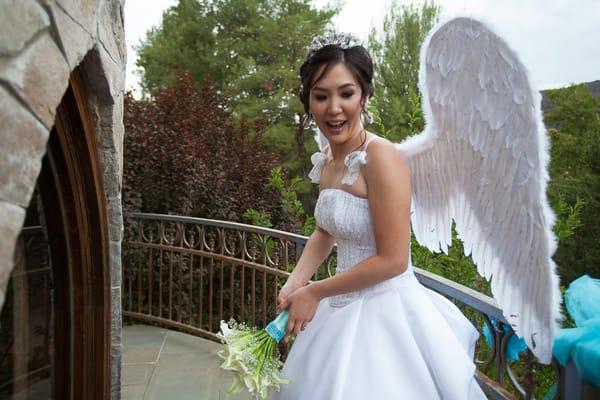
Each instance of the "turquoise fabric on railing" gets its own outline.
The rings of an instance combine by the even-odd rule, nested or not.
[[[553,347],[553,356],[565,367],[571,358],[584,380],[596,386],[600,386],[600,280],[584,275],[571,283],[564,296],[565,304],[568,312],[576,324],[576,328],[569,328],[561,329],[556,336]]]
[[[511,362],[518,360],[520,358],[520,354],[526,350],[527,346],[524,340],[520,338],[513,332],[507,343],[505,354],[506,359]],[[504,334],[509,334],[513,329],[507,323],[500,323],[494,318],[490,316],[490,320],[495,330],[502,330]],[[483,334],[488,345],[488,346],[493,347],[494,339],[492,334],[488,325],[484,323],[483,328]]]

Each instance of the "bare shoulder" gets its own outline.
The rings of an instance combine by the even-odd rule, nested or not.
[[[365,171],[368,180],[383,178],[393,179],[398,178],[406,174],[408,170],[406,161],[401,152],[397,150],[393,143],[384,138],[376,137],[369,144],[367,148],[367,162],[365,166]],[[379,175],[385,175],[380,178]]]

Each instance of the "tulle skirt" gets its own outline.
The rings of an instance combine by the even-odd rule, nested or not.
[[[411,268],[395,279],[394,286],[378,292],[368,293],[342,307],[332,307],[327,299],[321,301],[313,319],[294,342],[281,374],[292,382],[272,394],[270,400],[353,400],[444,399],[461,400],[486,398],[474,378],[475,366],[472,360],[478,332],[453,303],[442,296],[422,286],[417,280]]]

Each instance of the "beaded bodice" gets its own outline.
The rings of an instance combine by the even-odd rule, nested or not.
[[[336,238],[337,246],[337,263],[336,274],[342,273],[350,269],[369,257],[376,255],[377,251],[368,199],[356,196],[342,189],[330,189],[322,189],[319,195],[315,209],[315,217],[318,225]],[[410,267],[404,274],[359,291],[347,293],[328,298],[330,305],[340,307],[344,306],[368,293],[384,290],[400,282],[400,280],[407,281],[407,275],[414,276]],[[356,157],[363,164],[367,163],[365,154],[360,154]],[[316,174],[317,181],[320,176]]]
[[[337,246],[337,262],[336,273],[341,273],[367,258],[376,254],[376,247],[369,209],[368,200],[353,195],[343,190],[335,189],[324,189],[319,196],[315,210],[315,217],[318,225],[336,238]]]

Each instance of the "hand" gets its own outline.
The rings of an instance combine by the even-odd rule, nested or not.
[[[315,294],[313,284],[306,286],[298,289],[287,298],[281,305],[281,309],[289,309],[289,315],[287,327],[287,332],[283,340],[287,343],[289,334],[298,335],[299,332],[304,329],[307,323],[311,321],[314,316],[317,307],[321,299]]]
[[[278,296],[277,303],[277,314],[284,310],[281,306],[288,297],[298,289],[304,285],[294,279],[290,276],[280,291]]]

